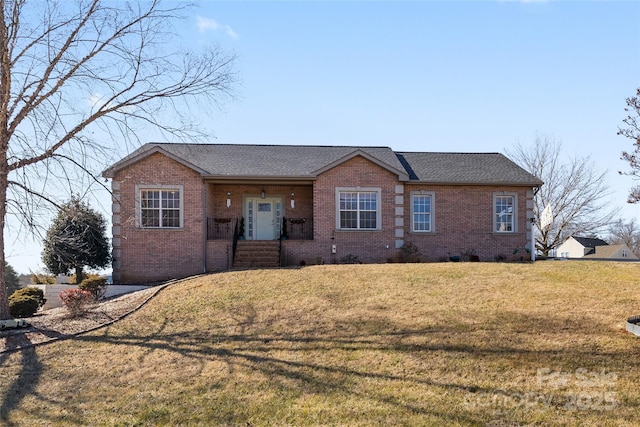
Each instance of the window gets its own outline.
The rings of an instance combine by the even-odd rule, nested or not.
[[[337,229],[370,230],[380,229],[380,217],[379,206],[380,190],[376,189],[359,190],[339,189],[337,191],[338,218],[337,225]]]
[[[147,188],[139,189],[139,223],[141,228],[178,228],[182,227],[182,193],[181,188]]]
[[[500,233],[511,233],[516,232],[516,194],[502,194],[494,194],[494,231]]]
[[[622,257],[627,258],[628,256],[628,250],[625,248],[623,248],[622,251]]]
[[[433,203],[434,197],[433,193],[423,193],[417,194],[411,194],[412,224],[412,231],[417,232],[433,232]]]

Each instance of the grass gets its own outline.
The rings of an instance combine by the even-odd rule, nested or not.
[[[13,426],[100,425],[108,426],[187,425],[248,425],[252,426],[357,425],[636,425],[640,396],[640,339],[624,332],[624,319],[640,313],[637,282],[640,263],[550,262],[531,264],[466,263],[317,266],[298,269],[234,272],[205,276],[180,283],[162,292],[138,313],[113,326],[79,338],[0,357],[0,422]]]

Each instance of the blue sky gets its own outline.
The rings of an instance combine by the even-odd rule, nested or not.
[[[501,152],[518,142],[529,144],[538,133],[561,139],[566,155],[590,155],[599,168],[609,170],[609,184],[613,191],[611,203],[622,208],[624,218],[640,215],[640,207],[625,205],[626,194],[632,183],[631,178],[618,176],[617,171],[625,168],[619,153],[631,147],[631,142],[615,134],[625,115],[624,102],[640,84],[640,2],[501,1],[447,2],[422,1],[402,2],[244,2],[202,1],[177,31],[182,43],[193,48],[213,42],[238,55],[237,100],[224,105],[223,110],[202,108],[201,121],[216,137],[210,142],[231,143],[335,145],[382,145],[405,151]],[[13,251],[8,261],[21,272],[38,269],[40,249],[35,243]],[[108,201],[101,206],[107,213]]]

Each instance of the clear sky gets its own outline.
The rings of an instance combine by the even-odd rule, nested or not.
[[[640,216],[640,207],[625,205],[632,179],[616,174],[626,166],[619,158],[621,150],[631,149],[631,141],[615,134],[624,116],[625,98],[633,95],[640,84],[640,2],[504,1],[437,2],[433,1],[388,2],[335,1],[329,2],[232,2],[202,1],[179,29],[180,42],[193,47],[214,42],[238,55],[237,100],[226,104],[222,111],[215,108],[201,111],[203,124],[216,136],[211,142],[230,143],[336,145],[382,145],[404,151],[503,152],[517,142],[528,144],[540,133],[561,140],[566,155],[590,155],[599,168],[609,171],[608,182],[613,192],[610,203],[622,207],[622,217]],[[27,241],[9,250],[9,261],[20,273],[41,268],[39,244]],[[109,202],[99,205],[109,215]]]

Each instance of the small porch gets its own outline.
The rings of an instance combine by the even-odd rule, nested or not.
[[[224,245],[226,254],[224,265],[211,265],[213,269],[265,267],[277,267],[281,265],[282,240],[314,240],[313,199],[313,184],[279,185],[246,184],[207,182],[206,226],[207,240],[211,251],[219,253]],[[209,254],[208,259],[215,258],[215,254]]]
[[[313,219],[313,182],[279,184],[275,183],[254,183],[220,182],[207,182],[206,193],[207,240],[233,240],[234,238],[248,240],[276,240],[285,239],[310,240],[314,238]]]

